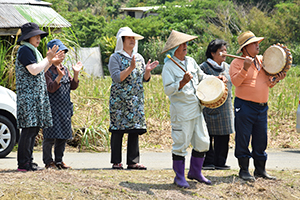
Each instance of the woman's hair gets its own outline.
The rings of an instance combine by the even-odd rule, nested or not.
[[[209,58],[213,59],[211,53],[216,53],[218,49],[219,49],[224,46],[227,46],[227,44],[224,40],[218,39],[214,39],[216,40],[212,40],[209,44],[206,51],[206,55],[207,59]]]

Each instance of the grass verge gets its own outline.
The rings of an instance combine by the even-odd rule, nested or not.
[[[174,172],[171,170],[151,170],[141,171],[119,170],[68,170],[66,171],[49,169],[36,172],[30,172],[24,173],[6,170],[0,171],[0,200],[13,199],[272,199],[300,199],[300,171],[291,170],[283,171],[270,171],[271,174],[277,176],[277,180],[266,180],[259,178],[254,183],[246,182],[237,177],[238,170],[216,171],[203,171],[204,175],[212,181],[213,185],[207,185],[188,180],[191,188],[187,189],[183,189],[179,188],[173,184]]]

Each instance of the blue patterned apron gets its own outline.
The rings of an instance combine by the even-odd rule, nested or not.
[[[68,139],[72,139],[72,136],[71,118],[73,114],[73,104],[70,99],[70,81],[68,75],[68,71],[66,67],[64,67],[65,73],[60,82],[61,85],[58,90],[57,90],[53,93],[49,92],[49,96],[53,121],[53,126],[49,128],[47,128],[43,130],[43,134],[44,138]],[[52,76],[52,80],[54,81],[58,75],[53,73],[49,68],[49,72],[50,71]]]
[[[144,98],[143,79],[145,70],[144,65],[141,58],[136,57],[136,67],[126,79],[119,83],[113,81],[112,83],[109,103],[110,111],[110,131],[122,131],[130,133],[130,130],[134,130],[134,132],[141,134],[146,132],[146,126],[144,110]],[[122,62],[120,69],[122,71],[128,68],[131,62],[131,58],[128,58],[118,53],[119,56]]]
[[[47,87],[44,73],[44,69],[38,74],[34,76],[27,70],[26,66],[23,66],[18,59],[18,53],[17,58],[15,64],[16,81],[17,103],[17,124],[18,128],[22,128],[37,127],[43,128],[52,126],[52,120],[50,104],[48,96]],[[25,47],[21,46],[18,51],[19,52],[21,48]]]

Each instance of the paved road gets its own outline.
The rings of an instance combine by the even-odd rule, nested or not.
[[[87,153],[65,152],[64,160],[66,164],[70,165],[74,169],[111,169],[110,158],[110,153]],[[290,169],[300,169],[300,150],[272,150],[267,150],[268,156],[267,169],[283,170]],[[154,170],[161,169],[171,169],[172,167],[171,152],[147,152],[141,151],[141,162],[148,167],[148,169]],[[16,152],[12,152],[5,158],[0,159],[0,169],[17,169],[17,162],[16,160],[17,156]],[[232,169],[238,169],[238,164],[234,154],[233,150],[230,150],[228,156],[227,165],[230,165]],[[44,166],[42,159],[42,152],[34,152],[34,162],[38,163],[40,166]],[[186,159],[186,168],[190,167],[189,166],[190,152]],[[126,164],[126,155],[127,154],[123,153],[123,163]],[[253,169],[253,163],[251,160],[250,169]]]

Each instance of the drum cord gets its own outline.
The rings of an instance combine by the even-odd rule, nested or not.
[[[257,57],[255,56],[256,57],[251,56],[249,52],[248,53],[246,46],[245,49],[246,53],[247,51],[248,56],[249,56],[254,59],[254,64],[258,71],[260,71],[260,66],[258,65],[257,67],[257,62],[256,61]]]

